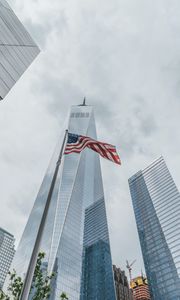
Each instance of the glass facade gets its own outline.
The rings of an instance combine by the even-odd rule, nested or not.
[[[104,198],[97,201],[93,204],[88,207],[85,211],[84,243],[83,256],[82,275],[81,296],[81,300],[92,300],[96,299],[101,300],[116,300],[113,276],[112,263],[110,250],[109,239],[105,206]]]
[[[31,37],[22,24],[16,16],[11,8],[5,0],[0,0],[0,100],[4,99],[4,98],[9,91],[28,67],[39,53],[39,49],[32,39]]]
[[[41,244],[41,250],[46,252],[47,263],[49,272],[55,271],[56,276],[52,283],[53,289],[53,293],[50,299],[59,299],[59,295],[64,291],[71,300],[88,299],[93,299],[80,297],[84,284],[82,270],[86,269],[82,263],[84,257],[88,259],[89,254],[85,255],[85,248],[91,246],[95,247],[95,253],[103,253],[104,257],[99,263],[99,268],[102,267],[103,280],[108,281],[108,286],[111,287],[111,295],[97,299],[114,299],[114,288],[109,240],[105,208],[104,197],[99,155],[90,149],[86,149],[80,154],[72,154],[64,156],[59,171],[58,177],[51,204]],[[69,128],[69,132],[90,136],[96,139],[96,131],[93,110],[91,106],[73,106],[59,142],[56,149],[45,176],[19,245],[12,266],[21,276],[25,276],[40,222],[50,184],[55,167],[59,151],[64,135],[65,128]],[[89,222],[87,218],[89,211],[92,211],[93,206],[92,219],[97,225],[95,230],[87,229]],[[103,296],[105,292],[101,289]],[[90,288],[94,290],[94,285]]]
[[[139,237],[146,271],[151,294],[153,300],[180,300],[180,195],[162,156],[145,169],[137,173],[129,179],[129,184],[135,215]]]
[[[0,228],[0,288],[2,288],[6,277],[13,259],[15,253],[14,244],[15,240],[13,236],[14,235],[12,235],[6,231],[4,229]]]

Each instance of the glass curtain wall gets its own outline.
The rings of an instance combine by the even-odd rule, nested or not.
[[[33,61],[39,53],[40,51],[38,47],[34,42],[29,34],[17,17],[9,5],[5,0],[0,0],[0,100],[4,99],[4,98],[13,86],[28,67]]]
[[[153,300],[180,300],[180,195],[162,156],[148,167],[142,171],[140,171],[129,179],[129,184],[136,220],[145,267],[152,297]]]
[[[58,177],[51,204],[41,245],[41,250],[46,252],[47,267],[49,272],[55,271],[56,275],[55,280],[53,280],[53,293],[51,299],[58,299],[62,291],[66,292],[70,300],[80,300],[81,287],[83,283],[82,275],[83,243],[86,239],[86,232],[84,229],[85,212],[88,207],[94,204],[98,212],[91,218],[101,221],[101,227],[106,236],[103,236],[98,230],[91,232],[92,238],[96,237],[97,246],[100,252],[103,251],[107,264],[102,260],[104,271],[104,280],[109,281],[108,286],[111,286],[112,295],[105,298],[98,299],[114,299],[114,287],[111,258],[104,201],[104,197],[99,155],[91,150],[87,149],[80,154],[72,154],[64,156],[59,171]],[[68,121],[65,125],[61,138],[49,166],[27,223],[14,260],[12,266],[21,276],[25,276],[35,240],[50,184],[52,178],[60,147],[64,134],[65,129],[68,128],[69,132],[89,136],[96,139],[96,131],[93,110],[92,106],[72,106]],[[102,209],[98,210],[99,201],[101,201]],[[90,298],[81,298],[82,299],[92,299]]]

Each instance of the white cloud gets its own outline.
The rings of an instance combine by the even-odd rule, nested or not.
[[[180,92],[180,43],[179,34],[180,26],[179,15],[180,3],[176,0],[137,1],[129,0],[108,1],[80,0],[53,1],[43,0],[34,1],[24,0],[10,0],[12,6],[42,49],[41,53],[33,64],[16,85],[4,101],[0,103],[0,138],[1,142],[0,153],[1,202],[0,219],[0,226],[10,230],[19,239],[26,221],[59,134],[59,130],[68,110],[70,105],[81,102],[85,94],[89,103],[95,106],[99,139],[117,144],[122,158],[123,166],[119,168],[108,162],[102,161],[103,173],[111,234],[112,249],[114,262],[124,267],[126,258],[131,259],[137,258],[137,262],[134,268],[134,274],[140,272],[142,265],[141,256],[129,191],[127,181],[131,175],[148,164],[157,157],[163,154],[178,186],[180,185],[179,156],[180,138],[178,133],[180,104],[179,100]]]

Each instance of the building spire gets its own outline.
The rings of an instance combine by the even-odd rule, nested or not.
[[[83,106],[86,106],[86,98],[84,96],[83,102]]]
[[[86,97],[84,97],[83,102],[83,103],[78,106],[86,106]]]

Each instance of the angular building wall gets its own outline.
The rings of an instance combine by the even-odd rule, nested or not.
[[[5,0],[0,0],[0,100],[4,99],[4,98],[12,87],[32,62],[39,53],[39,49],[32,39],[31,37],[22,24],[16,16],[11,8]]]
[[[129,184],[136,220],[141,247],[146,271],[151,294],[153,300],[180,300],[180,195],[165,163],[164,159],[160,157],[148,167],[142,171],[140,171],[129,179]]]
[[[106,256],[107,266],[102,260],[104,271],[103,277],[111,289],[111,296],[107,296],[99,299],[114,299],[114,288],[109,240],[106,217],[99,155],[88,148],[80,154],[72,154],[64,156],[59,172],[47,221],[41,245],[41,250],[46,252],[49,273],[53,270],[56,272],[56,277],[53,281],[53,294],[51,299],[59,299],[60,294],[65,291],[71,300],[80,300],[81,284],[84,287],[82,275],[83,263],[83,245],[86,246],[86,241],[92,240],[93,246]],[[93,110],[91,106],[73,106],[71,110],[68,122],[65,127],[44,179],[20,242],[17,251],[12,267],[16,269],[18,274],[25,276],[39,225],[53,173],[64,134],[64,130],[68,128],[70,132],[78,134],[90,136],[96,139],[96,131]],[[102,229],[101,233],[98,228],[87,235],[87,231],[83,228],[88,224],[85,220],[85,212],[94,205],[94,213],[91,218],[98,223]],[[100,202],[102,210],[97,210]],[[82,299],[93,299],[91,298],[81,298]],[[88,271],[93,273],[93,270]],[[105,291],[101,290],[102,294]]]

